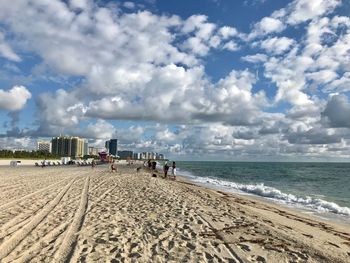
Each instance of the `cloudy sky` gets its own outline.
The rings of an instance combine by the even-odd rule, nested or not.
[[[64,0],[18,0],[0,2],[0,148],[33,149],[38,138],[47,138],[61,134],[80,136],[88,139],[91,145],[102,146],[105,139],[119,138],[121,149],[161,152],[174,159],[275,160],[349,160],[350,148],[350,1],[346,0],[236,0],[180,0],[176,1],[156,0],[122,1]]]

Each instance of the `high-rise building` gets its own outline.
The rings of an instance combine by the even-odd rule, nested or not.
[[[64,136],[60,136],[58,137],[54,137],[51,142],[52,146],[52,153],[61,156],[82,157],[84,154],[84,145],[85,141],[82,139],[78,137]]]
[[[50,141],[38,141],[37,144],[37,150],[42,151],[51,152],[51,145]]]
[[[84,143],[84,150],[83,153],[84,151],[83,155],[88,155],[88,143],[86,140]]]
[[[111,139],[108,141],[106,141],[105,145],[107,150],[109,153],[110,154],[116,156],[118,155],[118,140],[116,139]]]
[[[124,159],[131,158],[132,160],[133,156],[133,151],[129,151],[125,150],[123,151],[118,151],[118,156],[121,158],[119,159]]]
[[[109,147],[110,141],[109,140],[105,142],[105,147],[107,152],[109,152]]]

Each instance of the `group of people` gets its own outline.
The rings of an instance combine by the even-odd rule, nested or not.
[[[170,167],[169,166],[166,161],[163,167],[164,175],[165,180],[167,177],[168,179],[168,172]],[[171,174],[174,180],[176,179],[176,163],[174,162],[173,161],[172,166]]]
[[[147,165],[149,170],[154,170],[155,172],[157,163],[155,160],[151,161],[149,158]],[[166,180],[168,177],[168,172],[170,168],[170,167],[166,161],[163,167],[164,177]],[[174,180],[176,179],[176,163],[174,162],[172,162],[171,171],[171,175]]]
[[[113,172],[117,172],[117,167],[114,161],[113,161],[110,166],[110,171]],[[92,170],[94,170],[96,166],[96,164],[95,160],[92,160],[91,165]]]

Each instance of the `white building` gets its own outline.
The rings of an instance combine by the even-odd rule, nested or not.
[[[51,142],[49,141],[38,141],[37,144],[37,150],[42,151],[51,152]]]

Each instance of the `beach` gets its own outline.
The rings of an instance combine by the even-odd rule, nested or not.
[[[154,178],[148,170],[136,171],[138,164],[130,165],[118,163],[118,173],[111,173],[105,165],[97,166],[94,170],[90,167],[63,166],[59,167],[0,167],[0,262],[246,262],[350,262],[350,226],[323,220],[250,197],[218,191],[194,184],[180,177],[176,181],[162,179],[159,173]]]

